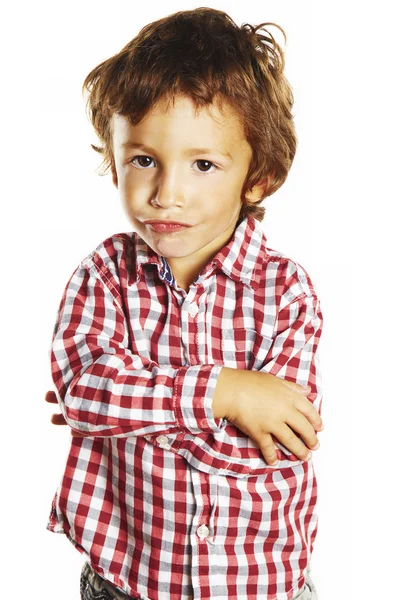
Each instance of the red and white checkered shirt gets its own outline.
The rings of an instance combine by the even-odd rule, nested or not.
[[[321,382],[317,349],[322,329],[321,305],[309,276],[301,265],[267,246],[261,223],[249,216],[239,222],[229,242],[209,261],[187,293],[176,282],[165,258],[156,254],[135,232],[115,234],[104,241],[78,265],[68,282],[60,304],[50,352],[52,375],[62,413],[72,429],[88,434],[83,438],[71,437],[71,446],[62,480],[55,494],[47,529],[65,534],[81,553],[86,554],[96,572],[134,598],[146,600],[218,599],[289,600],[303,587],[317,529],[317,486],[312,462],[301,461],[275,439],[279,466],[269,467],[256,443],[228,420],[213,417],[212,398],[222,366],[267,372],[312,388],[309,399],[321,413]]]

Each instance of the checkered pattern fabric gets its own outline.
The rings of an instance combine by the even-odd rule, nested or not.
[[[186,293],[176,282],[165,257],[159,256],[134,232],[115,234],[104,241],[78,265],[67,283],[57,315],[50,352],[52,376],[61,410],[71,428],[85,434],[83,438],[73,437],[63,476],[55,494],[47,527],[50,531],[64,533],[79,551],[86,554],[95,572],[134,598],[169,600],[193,599],[290,600],[303,588],[317,530],[317,486],[312,461],[301,461],[275,439],[278,467],[268,466],[255,442],[226,419],[213,419],[212,398],[222,367],[262,371],[311,387],[310,402],[321,412],[322,389],[317,348],[322,329],[322,315],[319,300],[309,275],[300,264],[267,246],[261,224],[250,216],[238,222],[230,241],[215,254]]]

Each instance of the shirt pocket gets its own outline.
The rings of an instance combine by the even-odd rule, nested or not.
[[[231,328],[221,328],[221,351],[223,362],[226,367],[248,370],[260,370],[265,363],[270,348],[272,344],[272,339],[262,335],[252,328],[243,328],[231,327]]]

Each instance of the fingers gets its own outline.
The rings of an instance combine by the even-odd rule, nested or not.
[[[68,425],[63,415],[58,413],[51,414],[51,423],[55,425]],[[57,398],[55,392],[48,390],[45,395],[45,401],[54,404],[58,404]],[[71,429],[71,433],[72,437],[82,438],[83,437],[87,437],[87,435]]]
[[[308,448],[290,427],[284,425],[273,434],[280,443],[301,460],[309,460],[312,456],[312,452],[310,452],[311,445],[319,444],[314,432],[305,434],[308,440],[312,439],[314,442],[307,442]],[[268,465],[275,466],[279,463],[272,435],[268,433],[262,435],[262,440],[259,444],[260,449]],[[318,446],[311,449],[317,450]],[[310,430],[312,429],[308,423]]]
[[[58,413],[56,415],[55,413],[51,415],[51,423],[57,425],[67,425],[67,423],[63,415]],[[57,398],[55,392],[50,390],[46,392],[45,397],[45,401],[49,403],[56,404],[58,404]]]
[[[67,425],[67,423],[65,419],[62,414],[53,414],[51,417],[51,422],[56,425]],[[71,429],[71,433],[72,437],[82,438],[83,437],[88,437],[88,435]]]
[[[72,437],[82,438],[87,437],[88,437],[88,434],[85,434],[71,429],[71,433]]]
[[[64,418],[62,414],[52,414],[51,419],[51,423],[57,425],[67,425],[67,423]],[[58,404],[57,398],[55,392],[50,390],[46,392],[45,396],[45,400],[46,402],[54,404]]]
[[[278,462],[276,451],[272,437],[270,434],[264,434],[262,440],[262,441],[259,445],[260,450],[261,450],[265,460],[269,466],[275,466]]]
[[[57,398],[55,392],[50,390],[46,392],[45,397],[45,401],[49,403],[57,404]]]
[[[306,420],[302,421],[301,426],[298,425],[297,420],[290,424],[290,426],[283,424],[275,431],[273,433],[280,443],[301,460],[308,460],[313,456],[309,448],[316,450],[318,447],[318,440],[312,427]],[[301,439],[296,433],[297,429],[301,430]],[[304,438],[305,444],[303,441]]]
[[[306,417],[313,427],[315,431],[322,431],[324,427],[322,420],[318,412],[314,407],[312,403],[306,398],[298,397],[295,402],[295,407]]]
[[[323,431],[323,423],[321,417],[307,397],[311,392],[311,385],[304,386],[284,379],[278,378],[281,383],[290,388],[292,395],[293,401],[297,409],[301,411],[308,419],[313,426],[315,431]]]
[[[289,418],[286,422],[286,424],[289,429],[290,434],[293,433],[304,446],[304,451],[307,455],[308,449],[315,450],[319,448],[319,441],[313,426],[300,412],[296,411]],[[286,435],[289,432],[285,431]],[[300,439],[297,437],[300,436]]]
[[[56,425],[67,425],[67,423],[63,415],[61,414],[52,414],[51,419],[51,423],[55,424]]]

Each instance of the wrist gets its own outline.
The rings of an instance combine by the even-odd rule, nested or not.
[[[240,371],[236,369],[225,367],[223,367],[218,378],[212,402],[212,407],[215,419],[218,418],[226,418],[231,421],[230,416],[234,414],[236,404],[238,401],[238,393],[239,389],[238,382]]]

